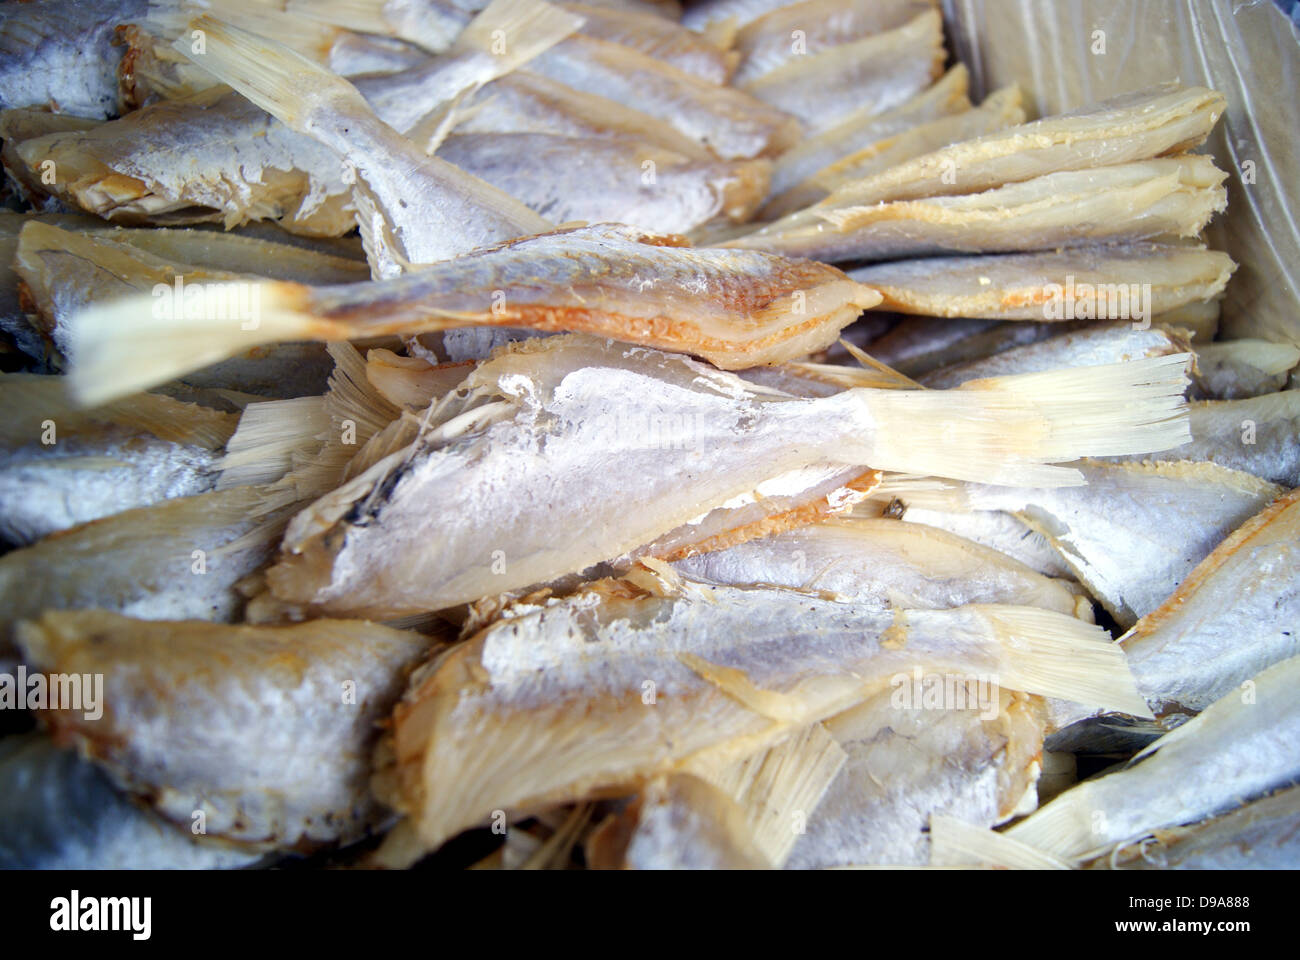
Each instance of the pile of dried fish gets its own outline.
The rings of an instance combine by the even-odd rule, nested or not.
[[[1300,730],[1292,691],[1300,668],[1300,348],[1263,339],[1216,340],[1220,298],[1237,265],[1202,233],[1227,204],[1229,174],[1200,149],[1227,107],[1219,92],[1172,83],[1033,121],[1014,85],[974,100],[966,67],[950,62],[935,0],[413,0],[139,0],[0,3],[0,154],[6,178],[0,224],[0,539],[1,867],[232,868],[310,857],[318,866],[532,868],[1116,867],[1295,866]],[[456,861],[443,847],[466,830],[482,834],[483,853]]]

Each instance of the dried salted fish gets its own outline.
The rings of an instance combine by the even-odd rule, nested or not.
[[[1300,657],[1274,665],[1253,678],[1251,691],[1232,690],[1196,717],[1157,740],[1123,770],[1079,784],[1008,830],[1005,835],[1048,854],[1074,860],[1089,858],[1117,844],[1129,844],[1159,830],[1196,821],[1233,808],[1250,799],[1300,778],[1300,751],[1297,746],[1300,705],[1293,693],[1300,674]]]
[[[1067,614],[1083,613],[1090,620],[1092,608],[1068,584],[1042,575],[991,549],[934,528],[886,519],[845,519],[822,522],[675,562],[674,567],[687,576],[725,585],[768,584],[825,593],[860,602],[877,602],[885,609],[941,609],[973,603],[1004,603],[1040,607]]]
[[[949,389],[974,379],[1073,367],[1085,367],[1115,363],[1142,358],[1187,353],[1190,347],[1181,337],[1158,327],[1141,328],[1141,321],[1090,324],[1029,345],[1013,347],[982,359],[946,366],[918,377],[918,382],[931,389]]]
[[[882,138],[855,152],[848,154],[823,168],[801,183],[775,197],[762,209],[764,219],[774,219],[814,204],[844,184],[865,178],[936,149],[1024,122],[1025,118],[1019,87],[1013,86],[992,93],[977,107],[910,127],[895,135]]]
[[[1196,402],[1189,404],[1189,422],[1192,438],[1190,443],[1165,452],[1135,459],[1154,461],[1208,461],[1236,470],[1243,471],[1288,488],[1300,486],[1300,390],[1291,390],[1242,400]]]
[[[1197,870],[1293,869],[1300,851],[1300,787],[1292,787],[1242,806],[1226,814],[1188,827],[1158,830],[1149,841],[1141,841],[1128,847],[1121,846],[1092,864],[1092,868],[1130,870]]]
[[[54,734],[100,764],[121,788],[147,798],[156,814],[187,827],[201,819],[207,836],[264,848],[308,847],[357,838],[386,816],[369,794],[370,758],[378,720],[387,713],[405,685],[407,668],[429,649],[431,641],[422,635],[363,622],[327,621],[277,628],[134,620],[104,611],[52,612],[19,627],[16,640],[28,664],[51,673],[102,674],[105,715],[92,722],[75,709],[50,710],[45,716]]]
[[[71,750],[57,748],[47,735],[30,734],[4,737],[0,743],[0,869],[218,869],[248,866],[262,859],[260,854],[196,836],[187,828],[179,828],[130,802],[100,769]]]
[[[1196,348],[1198,372],[1194,380],[1194,392],[1203,399],[1235,400],[1271,394],[1284,389],[1291,373],[1300,363],[1300,347],[1254,339],[1242,339],[1209,344]]]
[[[199,308],[156,317],[143,315],[144,297],[90,308],[72,322],[74,352],[84,360],[72,380],[83,398],[92,401],[165,380],[266,343],[311,340],[340,340],[479,325],[588,332],[697,354],[723,367],[744,367],[790,359],[823,348],[879,296],[870,288],[850,281],[833,267],[754,252],[682,247],[680,238],[651,236],[629,227],[605,225],[557,231],[477,252],[386,281],[329,287],[272,284],[208,286]]]
[[[1044,731],[1043,705],[1039,699],[1002,691],[990,682],[981,690],[977,681],[944,687],[942,676],[906,676],[904,683],[918,688],[905,702],[899,695],[902,685],[828,721],[826,727],[848,754],[848,760],[796,844],[789,864],[790,868],[821,868],[837,866],[921,865],[929,861],[929,844],[925,832],[933,814],[946,814],[989,827],[1033,809]],[[955,690],[962,706],[944,703],[928,708],[922,702],[927,681],[939,690]]]
[[[216,88],[187,99],[154,104],[88,131],[48,135],[22,142],[13,153],[26,169],[39,171],[48,160],[59,173],[49,188],[63,203],[119,221],[161,223],[216,221],[230,226],[250,220],[276,219],[295,232],[332,236],[352,229],[351,190],[334,152],[310,138],[288,129],[242,97]],[[536,0],[499,0],[477,17],[456,48],[420,69],[363,78],[358,87],[384,122],[403,132],[462,93],[513,69],[573,30],[577,18]],[[510,53],[499,57],[490,52],[498,30]]]
[[[1013,512],[1047,537],[1079,579],[1122,626],[1127,627],[1157,608],[1225,537],[1282,492],[1280,488],[1244,473],[1205,463],[1114,464],[1089,462],[1073,464],[1087,478],[1086,486],[1036,490],[966,485],[966,493],[973,508]]]
[[[1198,235],[1214,215],[1226,208],[1225,174],[1206,156],[1189,155],[1090,169],[1054,173],[978,193],[868,204],[842,204],[839,191],[816,205],[719,245],[834,261],[922,256],[948,252],[985,253],[1040,250]]]
[[[781,6],[742,26],[736,34],[734,46],[742,61],[733,78],[734,84],[743,85],[801,56],[816,54],[832,47],[903,27],[921,13],[935,8],[932,0],[806,0]]]
[[[962,475],[1005,483],[1038,476],[1046,483],[1076,483],[1078,475],[1040,462],[1112,445],[1160,446],[1177,443],[1184,433],[1177,416],[1183,358],[1163,358],[1123,365],[983,382],[977,390],[952,392],[855,389],[811,401],[754,392],[741,381],[683,357],[577,338],[549,338],[526,343],[480,367],[461,390],[481,399],[460,417],[385,459],[296,518],[285,538],[281,561],[267,573],[272,594],[279,600],[314,610],[386,617],[438,609],[549,581],[637,549],[778,477],[806,468],[871,466],[927,474]],[[562,505],[579,489],[586,505],[580,523]],[[727,460],[726,471],[705,467],[718,456]],[[528,487],[517,498],[503,493],[517,483]]]
[[[452,134],[439,147],[438,156],[517,198],[539,214],[555,222],[619,222],[661,233],[686,233],[719,216],[736,223],[749,220],[767,192],[770,164],[764,160],[738,161],[696,160],[623,138],[581,138],[532,133]]]
[[[901,105],[931,85],[942,74],[945,57],[940,12],[930,8],[896,29],[789,58],[784,64],[742,84],[741,89],[799,119],[805,130],[815,134],[835,125],[866,102],[878,113]]]
[[[935,258],[879,264],[852,270],[852,276],[881,290],[885,308],[904,313],[936,317],[1047,321],[1150,318],[1220,294],[1236,267],[1230,256],[1198,246],[1141,243],[1038,253]]]
[[[0,109],[15,107],[36,107],[77,116],[102,119],[119,113],[117,71],[122,51],[113,45],[115,27],[142,17],[149,7],[145,0],[112,0],[109,4],[92,0],[44,0],[40,3],[8,4],[0,5]]]
[[[1159,607],[1146,615],[1120,639],[1144,695],[1154,710],[1201,710],[1231,693],[1269,665],[1300,654],[1300,594],[1295,573],[1300,552],[1300,491],[1291,491],[1243,523],[1206,556]]]
[[[969,73],[965,65],[957,64],[931,86],[899,106],[882,112],[868,104],[847,115],[830,128],[802,140],[776,159],[771,194],[777,198],[840,159],[888,138],[894,137],[923,124],[969,110],[971,105],[968,95]]]
[[[488,817],[496,809],[518,814],[575,797],[612,792],[648,777],[730,757],[742,757],[888,688],[891,677],[922,665],[942,674],[996,673],[1008,689],[1028,688],[1090,699],[1133,699],[1115,645],[1095,638],[1102,631],[1070,617],[1030,608],[975,606],[953,610],[885,613],[794,591],[713,587],[678,582],[677,591],[644,592],[621,581],[603,581],[565,599],[510,614],[418,673],[394,716],[393,735],[376,778],[377,794],[408,818],[389,849],[401,861]]]
[[[620,44],[707,81],[717,84],[727,84],[739,55],[706,34],[697,33],[654,13],[632,9],[572,2],[564,2],[559,5],[584,19],[579,31],[587,36]]]

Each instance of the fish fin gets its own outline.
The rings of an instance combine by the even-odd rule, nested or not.
[[[299,309],[309,287],[287,282],[240,282],[188,285],[203,292],[195,301],[170,304],[156,296],[143,294],[89,306],[70,317],[68,328],[74,359],[68,376],[73,400],[84,407],[102,404],[127,393],[156,385],[268,343],[308,340],[344,340],[348,334],[333,324],[314,319]]]
[[[1102,627],[1079,620],[1073,616],[1040,608],[997,604],[970,606],[986,617],[1001,653],[998,665],[998,682],[1003,687],[1081,703],[1146,719],[1154,717],[1138,689],[1123,650]]]
[[[225,454],[217,466],[223,471],[216,486],[220,490],[235,486],[269,483],[280,479],[292,470],[297,459],[317,452],[321,445],[321,436],[330,424],[324,397],[303,397],[250,404],[244,410],[235,433],[227,444]]]
[[[191,21],[190,27],[204,36],[202,52],[194,51],[186,36],[172,44],[173,48],[288,126],[300,132],[310,132],[315,117],[334,112],[346,115],[368,114],[372,111],[358,90],[350,83],[309,58],[283,44],[204,14]]]
[[[1074,867],[1068,862],[1001,833],[945,815],[932,814],[930,820],[930,866],[988,866],[1012,869],[1041,870],[1070,870]]]
[[[496,59],[496,67],[482,82],[507,74],[576,32],[585,22],[583,18],[542,0],[493,0],[462,31],[451,48],[454,53],[488,53]]]
[[[785,723],[802,721],[807,713],[806,706],[797,698],[775,691],[761,689],[753,684],[742,670],[712,663],[692,653],[680,652],[677,656],[680,662],[695,672],[702,678],[749,709],[762,716],[775,721]]]
[[[1191,440],[1185,398],[1187,353],[1114,364],[975,380],[949,391],[860,390],[872,430],[861,456],[876,469],[1013,486],[1078,486],[1083,479],[1076,469],[1050,465],[1090,457],[1135,455],[1174,448]]]
[[[235,432],[238,416],[158,394],[136,394],[125,396],[89,410],[79,410],[68,390],[68,383],[65,377],[34,374],[0,374],[0,404],[6,412],[0,426],[0,444],[16,446],[35,442],[42,434],[45,421],[52,421],[59,434],[74,433],[101,425],[112,425],[149,433],[161,440],[204,447],[210,450],[220,450]]]
[[[754,846],[778,869],[785,864],[799,836],[798,821],[807,822],[847,759],[847,754],[821,723],[817,723],[797,732],[785,740],[759,753],[740,760],[716,761],[688,765],[690,772],[712,784],[737,802],[751,831]]]

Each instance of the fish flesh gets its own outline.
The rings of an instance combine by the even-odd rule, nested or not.
[[[43,715],[55,738],[72,744],[103,768],[118,787],[147,800],[153,812],[186,828],[201,821],[206,835],[260,849],[303,849],[356,839],[388,816],[367,790],[377,724],[401,694],[409,667],[427,653],[434,642],[423,635],[364,622],[322,620],[280,628],[137,620],[101,610],[48,613],[17,628],[17,642],[28,665],[48,673],[102,674],[105,711],[99,720],[88,720],[76,709],[52,709]]]
[[[935,9],[933,0],[804,0],[779,7],[742,26],[735,36],[734,49],[742,60],[731,82],[742,86],[801,56],[816,54],[833,47],[903,27],[921,13]]]
[[[166,380],[267,343],[313,340],[346,340],[481,325],[586,332],[698,355],[722,367],[738,368],[793,359],[825,347],[864,310],[879,302],[874,289],[850,281],[834,267],[756,252],[686,247],[680,238],[658,236],[611,224],[557,231],[496,246],[381,282],[319,287],[269,283],[207,286],[204,299],[184,316],[153,316],[152,297],[136,297],[90,307],[71,321],[73,353],[83,359],[71,377],[82,400],[97,403],[124,391]],[[257,303],[257,316],[233,317],[230,298],[248,298]]]
[[[865,103],[877,113],[899,106],[931,85],[943,72],[944,52],[941,15],[932,7],[896,29],[789,58],[788,62],[742,84],[738,88],[800,120],[805,130],[813,135],[835,125]]]
[[[33,107],[94,119],[104,119],[119,114],[117,71],[122,52],[113,45],[115,27],[142,18],[148,10],[147,0],[42,0],[38,2],[0,4],[0,109]]]
[[[933,814],[948,814],[989,827],[1034,809],[1044,730],[1042,700],[991,688],[989,702],[978,702],[979,687],[973,682],[966,688],[954,687],[968,706],[925,709],[920,702],[907,703],[897,696],[900,686],[826,722],[826,727],[849,755],[846,763],[797,842],[788,866],[797,870],[844,866],[922,865],[929,861],[928,825]],[[920,686],[926,681],[907,677],[907,682]]]
[[[1107,311],[1125,314],[1115,319],[1137,318],[1137,310],[1157,317],[1192,303],[1221,295],[1236,266],[1228,255],[1198,246],[1140,243],[1033,253],[921,259],[871,265],[854,270],[850,275],[881,290],[885,309],[931,317],[1046,321],[1104,319]]]
[[[202,838],[165,821],[127,799],[95,764],[80,757],[75,750],[58,748],[47,735],[26,734],[0,738],[0,865],[0,869],[49,869],[76,870],[99,869],[229,869],[255,865],[264,859],[264,855]]]
[[[1054,173],[977,193],[857,205],[839,204],[839,190],[820,203],[719,245],[834,261],[876,260],[950,253],[990,253],[1028,251],[1195,236],[1226,206],[1225,174],[1206,156],[1187,155],[1104,167]]]
[[[479,368],[460,390],[481,398],[477,405],[382,461],[297,517],[286,534],[280,562],[267,573],[273,596],[314,611],[387,618],[443,608],[544,583],[635,550],[790,471],[831,465],[965,476],[1012,483],[1035,475],[1047,483],[1077,483],[1077,474],[1040,463],[1095,445],[1163,446],[1184,436],[1177,415],[1182,358],[1164,358],[1102,368],[984,382],[978,390],[952,392],[854,389],[814,401],[755,394],[739,380],[679,356],[577,338],[556,338],[526,342]],[[580,488],[586,505],[583,524],[577,526],[560,505]],[[728,470],[705,469],[704,464],[725,456]],[[503,494],[521,482],[528,488],[516,498]],[[518,508],[482,510],[503,499]],[[436,515],[427,510],[430,496],[443,507]]]
[[[415,848],[430,848],[501,809],[513,815],[604,792],[723,757],[744,756],[887,688],[891,677],[916,665],[958,674],[997,672],[1008,689],[1060,690],[1089,699],[1129,699],[1117,647],[1092,637],[1100,629],[1048,611],[998,606],[888,613],[792,591],[679,584],[676,591],[645,592],[622,581],[601,581],[561,600],[520,608],[416,673],[395,713],[391,741],[383,746],[375,783],[376,795],[409,818],[402,860]],[[1068,677],[1039,660],[1049,648],[1071,657]]]
[[[881,112],[871,104],[862,106],[825,130],[804,139],[776,158],[771,193],[774,202],[831,164],[881,141],[897,136],[915,127],[972,109],[969,97],[969,72],[963,64],[954,66],[932,85],[897,107]]]
[[[1091,619],[1091,605],[1085,600],[1080,606],[1078,592],[1062,581],[1050,579],[991,549],[937,529],[885,519],[832,519],[675,562],[676,570],[694,579],[729,585],[766,584],[823,593],[859,602],[876,602],[884,609],[942,609],[974,603],[1002,603],[1039,607],[1070,615],[1081,612]]]
[[[1021,92],[1016,85],[993,92],[977,107],[917,125],[895,135],[881,139],[826,166],[798,185],[773,198],[762,210],[764,219],[774,219],[817,203],[843,184],[862,179],[939,148],[1024,122]]]
[[[1155,741],[1120,771],[1078,784],[1006,831],[1006,836],[1048,854],[1075,861],[1089,859],[1119,844],[1127,845],[1161,829],[1191,823],[1234,808],[1247,800],[1294,782],[1300,775],[1300,750],[1296,749],[1300,727],[1300,705],[1292,694],[1300,674],[1300,657],[1270,666],[1253,679],[1251,691],[1232,690],[1196,717]]]

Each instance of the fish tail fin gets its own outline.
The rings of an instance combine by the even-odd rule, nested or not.
[[[329,115],[364,116],[373,114],[370,107],[354,86],[325,67],[284,44],[204,14],[190,22],[191,31],[202,38],[201,44],[185,36],[173,43],[173,48],[288,126],[301,132],[310,132],[314,121]]]
[[[1076,860],[1085,859],[1089,854],[1110,847],[1112,840],[1104,830],[1106,821],[1104,805],[1095,794],[1098,781],[1088,781],[1078,784],[1056,797],[1039,810],[1006,830],[1004,836],[1030,848],[1055,857]]]
[[[584,24],[583,18],[542,0],[494,0],[465,27],[452,46],[452,52],[476,52],[490,54],[495,60],[494,69],[480,81],[485,82],[511,72],[571,35]]]
[[[1071,864],[1056,856],[1042,852],[1027,844],[995,831],[944,815],[932,814],[930,820],[930,865],[935,866],[987,866],[1012,869],[1045,870],[1068,870],[1073,868]]]
[[[861,391],[873,429],[861,456],[876,469],[1015,486],[1064,486],[1082,483],[1078,470],[1050,465],[1090,457],[1137,455],[1171,449],[1191,440],[1185,397],[1187,364],[1192,355],[1184,353],[1103,366],[1076,368],[971,381],[952,391]]]
[[[1113,641],[1104,628],[1069,615],[1035,607],[1007,605],[973,605],[969,608],[983,618],[998,648],[997,683],[1008,688],[1080,703],[1143,718],[1153,717],[1144,698],[1140,695],[1122,647]]]
[[[74,315],[68,324],[73,360],[68,379],[72,397],[81,406],[99,405],[131,391],[146,389],[267,343],[312,340],[346,339],[348,335],[334,324],[317,320],[303,309],[309,288],[292,282],[228,282],[184,285],[182,277],[176,286],[157,285],[152,293],[93,305]]]
[[[320,438],[330,425],[323,397],[303,397],[249,404],[244,410],[235,433],[227,444],[225,453],[218,465],[222,472],[216,487],[220,490],[236,486],[270,483],[280,479],[293,470],[295,462],[301,457],[317,450],[321,442]]]

